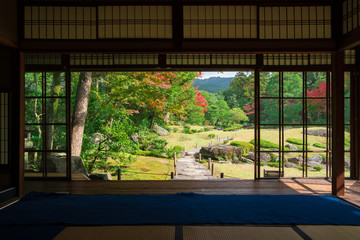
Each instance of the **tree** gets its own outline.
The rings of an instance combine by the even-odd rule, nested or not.
[[[50,98],[48,103],[46,115],[47,115],[47,122],[50,123],[54,123],[55,117],[56,117],[58,112],[59,98]],[[61,76],[60,72],[54,72],[53,74],[51,87],[50,96],[53,97],[59,97],[60,95],[61,81]],[[46,128],[46,149],[49,150],[53,150],[54,134],[53,135],[54,129],[54,125],[47,125]]]
[[[229,110],[229,115],[228,120],[230,124],[243,123],[249,120],[249,119],[245,113],[239,108],[234,108]]]
[[[88,107],[89,95],[91,86],[92,78],[92,72],[83,72],[80,73],[75,102],[74,106],[72,122],[72,126],[71,141],[72,145],[71,148],[71,152],[72,156],[80,156],[82,147],[83,137],[84,130]]]

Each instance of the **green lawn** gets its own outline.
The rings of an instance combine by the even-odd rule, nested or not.
[[[129,165],[127,168],[122,171],[122,180],[170,180],[171,174],[174,170],[173,164],[173,160],[160,158],[151,157],[137,156],[137,160]],[[117,176],[113,176],[113,180],[117,180]]]
[[[216,176],[218,179],[220,175],[220,173],[224,173],[224,177],[227,178],[250,179],[254,179],[254,165],[252,164],[214,164],[215,168]],[[284,177],[302,177],[302,171],[298,169],[294,168],[285,168],[284,173]],[[309,170],[308,173],[308,177],[322,177],[322,178],[326,177],[326,172],[325,170],[317,171]],[[279,169],[278,168],[266,166],[262,166],[260,170],[261,177],[263,177],[263,175],[264,169],[269,170],[273,170],[277,171]],[[351,172],[347,171],[345,173],[345,177],[350,177],[350,173]]]

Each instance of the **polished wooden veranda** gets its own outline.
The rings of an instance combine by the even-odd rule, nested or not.
[[[297,195],[301,194],[318,195],[331,195],[331,180],[323,179],[295,179],[263,180],[257,181],[251,180],[226,180],[196,181],[183,180],[165,181],[66,181],[49,181],[45,182],[41,181],[25,181],[25,194],[32,191],[45,192],[68,192],[72,194],[83,194],[87,195],[100,194],[170,194],[182,192],[191,192],[207,194],[244,194],[251,195],[255,194],[260,195],[274,194],[285,195]],[[350,180],[346,180],[346,193],[344,198],[360,206],[360,181]]]

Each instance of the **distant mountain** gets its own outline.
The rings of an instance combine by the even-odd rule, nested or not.
[[[211,78],[203,79],[195,79],[193,85],[193,87],[195,87],[199,86],[198,90],[203,90],[211,93],[215,93],[222,90],[226,90],[230,85],[231,80],[232,82],[233,77],[226,78],[218,77],[209,77]]]

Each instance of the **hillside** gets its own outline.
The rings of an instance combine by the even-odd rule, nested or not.
[[[233,78],[231,77],[227,78],[217,77],[209,77],[211,78],[203,79],[195,79],[193,85],[195,87],[199,86],[198,90],[203,90],[211,93],[215,93],[222,90],[226,90],[230,85],[230,83]]]

